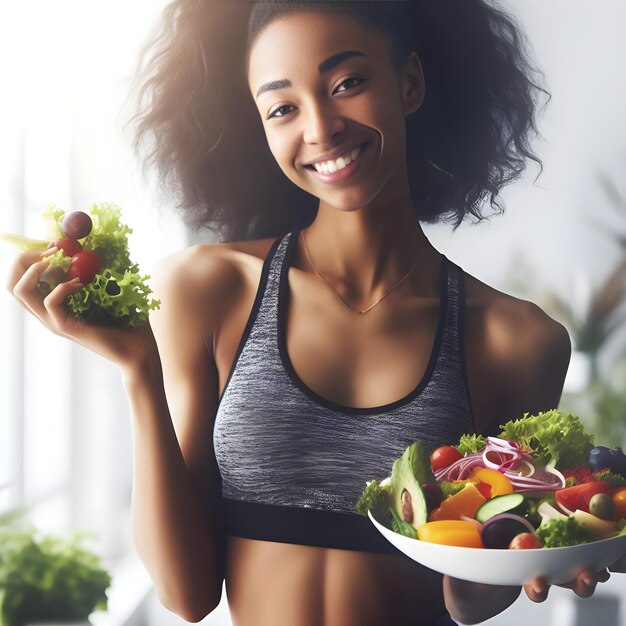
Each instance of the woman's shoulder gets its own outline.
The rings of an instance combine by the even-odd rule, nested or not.
[[[494,349],[504,352],[514,346],[521,350],[525,349],[533,350],[546,344],[569,344],[569,335],[566,328],[534,302],[517,297],[495,288],[465,272],[466,316],[469,322],[480,326],[486,338],[490,338]]]
[[[170,254],[158,260],[153,269],[153,273],[159,284],[177,284],[168,292],[173,293],[198,307],[204,316],[210,311],[205,307],[210,307],[211,317],[220,317],[221,313],[232,309],[258,280],[263,263],[277,237],[272,238],[224,243],[198,243]]]
[[[514,416],[523,411],[538,412],[557,407],[571,356],[571,343],[569,334],[565,326],[553,318],[534,302],[513,296],[486,284],[469,274],[465,274],[466,298],[466,321],[465,326],[467,354],[480,362],[480,371],[489,373],[489,386],[501,396],[502,414]]]

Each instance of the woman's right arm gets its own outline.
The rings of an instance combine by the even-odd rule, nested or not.
[[[216,291],[225,277],[217,275],[223,267],[215,257],[215,248],[211,246],[196,246],[162,259],[153,270],[151,285],[162,306],[150,314],[150,322],[159,351],[121,371],[131,407],[135,461],[131,507],[132,528],[137,551],[153,579],[158,596],[162,604],[188,621],[199,621],[220,603],[224,574],[225,538],[222,533],[219,503],[219,474],[213,450],[212,434],[218,396],[218,375],[213,356],[213,326],[221,299]],[[196,277],[193,270],[200,267],[204,269]]]
[[[218,395],[218,376],[213,358],[212,339],[218,304],[223,300],[219,292],[233,275],[234,269],[217,254],[217,247],[204,245],[190,248],[164,258],[153,268],[151,284],[155,295],[161,302],[160,310],[150,313],[150,323],[133,330],[106,327],[84,323],[68,314],[63,304],[66,297],[82,287],[75,280],[62,283],[43,299],[36,287],[39,276],[48,263],[39,256],[53,251],[34,251],[18,255],[9,273],[7,287],[21,305],[51,331],[101,355],[119,366],[131,407],[134,448],[134,470],[131,508],[133,534],[138,552],[153,580],[160,602],[188,621],[199,621],[219,604],[224,576],[225,540],[220,530],[219,476],[212,445],[212,433]]]

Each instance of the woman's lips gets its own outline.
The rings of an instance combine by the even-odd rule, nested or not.
[[[325,183],[337,183],[342,182],[353,176],[360,168],[361,162],[366,151],[369,146],[369,142],[361,145],[359,153],[354,161],[340,170],[326,173],[317,171],[314,166],[304,166],[311,174],[313,176]]]

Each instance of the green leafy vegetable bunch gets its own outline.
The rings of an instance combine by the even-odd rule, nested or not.
[[[585,543],[590,540],[589,534],[583,526],[572,517],[566,517],[562,518],[556,518],[551,520],[537,529],[536,534],[546,548],[570,546]]]
[[[34,528],[2,527],[0,531],[0,626],[23,626],[28,623],[38,621],[69,621],[85,620],[95,610],[107,610],[106,590],[111,585],[111,576],[101,567],[99,557],[81,545],[87,534],[74,532],[68,537],[45,536]]]
[[[532,454],[536,463],[546,465],[550,463],[561,470],[580,466],[586,463],[590,451],[594,444],[594,436],[586,433],[579,417],[570,413],[561,412],[555,409],[532,416],[527,413],[520,419],[512,420],[501,426],[502,430],[499,436],[505,439],[516,441],[524,449]]]
[[[38,287],[42,295],[46,295],[60,283],[77,276],[84,287],[66,298],[65,306],[72,315],[87,322],[116,327],[135,328],[144,324],[148,318],[149,311],[159,307],[161,301],[148,298],[152,291],[147,284],[148,275],[140,275],[138,265],[131,261],[127,236],[134,231],[121,221],[121,208],[111,203],[95,203],[85,213],[77,211],[69,214],[53,205],[47,205],[42,213],[48,240],[36,240],[8,233],[1,233],[0,237],[19,246],[24,251],[41,249],[54,245],[59,248],[56,252],[47,256],[48,265],[40,277]]]

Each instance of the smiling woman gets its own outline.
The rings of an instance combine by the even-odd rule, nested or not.
[[[435,448],[466,431],[491,429],[499,413],[556,405],[570,354],[563,328],[541,313],[468,281],[468,298],[479,298],[467,342],[463,342],[464,273],[431,247],[418,222],[451,219],[458,225],[469,213],[481,218],[480,206],[523,172],[534,130],[534,99],[540,92],[523,51],[523,40],[512,19],[481,1],[461,2],[252,2],[250,15],[238,5],[215,4],[211,18],[194,3],[172,3],[164,27],[175,34],[165,47],[155,47],[144,94],[158,94],[139,118],[138,141],[147,133],[156,138],[155,158],[167,187],[173,182],[184,217],[192,225],[216,222],[222,239],[275,235],[237,249],[258,258],[263,266],[249,277],[240,322],[214,328],[213,350],[220,379],[213,438],[221,498],[213,500],[226,534],[225,576],[231,614],[241,623],[408,623],[426,624],[446,612],[440,578],[393,552],[353,510],[365,476],[380,473],[409,441],[419,437]],[[536,381],[526,381],[535,398],[529,402],[507,382],[508,398],[478,384],[506,363],[533,363],[537,372],[553,369],[552,381],[539,393]],[[456,581],[446,601],[464,620],[501,611],[517,597],[519,588],[482,590],[474,607],[459,602],[469,590]],[[524,327],[543,348],[521,356],[511,339]],[[464,343],[471,347],[471,361],[490,344],[494,342],[489,364],[464,365]],[[186,114],[171,115],[173,101],[184,87],[198,96],[185,100]],[[353,313],[366,314],[394,291],[395,299],[356,328]],[[494,318],[489,341],[477,331],[490,309]],[[172,73],[183,57],[196,72]],[[235,63],[227,68],[215,61],[228,50]],[[519,383],[522,375],[513,368],[507,375]],[[355,310],[350,303],[375,302]],[[322,278],[330,292],[310,278]],[[276,574],[263,583],[268,568]],[[307,415],[305,426],[294,415]]]
[[[436,574],[399,553],[354,509],[366,479],[387,474],[393,460],[415,439],[431,450],[466,433],[492,434],[501,421],[557,407],[571,352],[567,331],[535,305],[483,284],[437,250],[422,231],[422,222],[450,222],[457,226],[467,217],[481,218],[484,203],[498,209],[497,194],[535,158],[531,149],[536,101],[540,93],[516,21],[485,0],[333,1],[274,0],[267,2],[176,0],[165,11],[161,29],[146,49],[138,77],[141,87],[136,147],[150,139],[146,165],[157,164],[163,185],[190,226],[207,226],[220,234],[220,244],[196,245],[163,258],[153,271],[153,288],[161,306],[141,332],[69,326],[61,304],[72,288],[62,284],[42,302],[34,290],[39,266],[36,255],[21,255],[12,266],[10,290],[53,331],[109,358],[120,368],[132,411],[135,458],[131,515],[136,546],[165,607],[193,622],[216,610],[225,581],[230,612],[237,626],[354,626],[371,625],[425,626],[482,621],[508,608],[522,587],[476,585]],[[569,585],[581,596],[589,596],[607,573],[583,572]],[[548,588],[540,579],[524,587],[532,601],[545,601]]]
[[[183,219],[193,228],[210,228],[223,241],[272,236],[310,223],[317,209],[316,198],[286,181],[268,148],[261,122],[268,121],[254,114],[256,102],[270,91],[289,88],[289,78],[270,71],[267,80],[250,95],[248,77],[250,43],[272,18],[315,6],[315,2],[228,2],[212,0],[209,11],[203,3],[179,0],[168,5],[160,29],[146,47],[137,78],[142,86],[135,147],[139,149],[145,139],[153,141],[145,163],[158,165],[164,193],[174,201]],[[446,221],[458,228],[465,216],[483,220],[482,206],[487,198],[494,210],[503,210],[497,198],[502,186],[520,177],[529,158],[538,162],[530,145],[536,132],[535,101],[548,94],[540,86],[540,76],[527,59],[524,38],[512,17],[482,1],[342,2],[324,2],[326,12],[339,16],[347,12],[377,35],[383,50],[388,42],[396,72],[405,63],[411,50],[416,50],[425,83],[424,101],[415,113],[406,117],[406,149],[412,201],[421,221],[431,223]],[[362,70],[377,59],[343,47],[333,59],[320,58],[314,67],[328,81],[330,72],[347,74],[346,62],[359,68],[344,86],[334,83],[338,98],[350,99],[350,92],[363,92],[367,82]],[[246,173],[246,185],[226,185],[239,174],[242,153],[254,164]],[[292,103],[271,111],[273,122],[278,123],[293,107]],[[302,43],[292,40],[296,51]],[[179,94],[189,94],[182,102]]]

